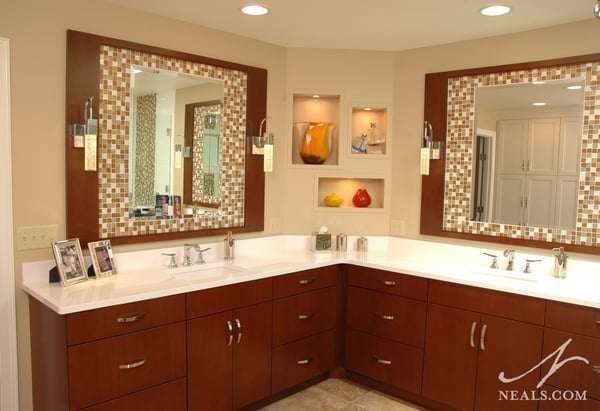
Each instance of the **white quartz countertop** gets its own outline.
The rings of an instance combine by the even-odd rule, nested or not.
[[[211,247],[204,255],[207,264],[167,269],[169,258],[162,253],[176,253],[178,263],[182,261],[183,247],[149,250],[115,254],[115,264],[119,273],[99,280],[94,278],[66,287],[48,281],[48,272],[55,264],[54,260],[24,263],[22,289],[59,314],[64,314],[188,292],[259,279],[335,264],[351,264],[433,279],[593,307],[600,308],[600,258],[593,261],[570,258],[566,279],[557,279],[552,276],[554,260],[551,254],[541,255],[522,254],[516,248],[514,272],[488,269],[491,259],[484,252],[498,255],[499,268],[505,267],[505,259],[499,250],[470,247],[390,237],[369,237],[369,249],[366,253],[356,251],[316,253],[310,252],[310,236],[278,236],[236,241],[234,261],[223,261],[223,243],[203,243],[202,248]],[[542,260],[532,263],[533,274],[523,274],[526,259]],[[348,250],[354,250],[356,239],[351,237],[348,241]],[[196,254],[192,250],[192,261]]]

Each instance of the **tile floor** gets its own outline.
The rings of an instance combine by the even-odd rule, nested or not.
[[[263,408],[259,411],[327,411],[331,410],[352,411],[426,411],[425,409],[399,400],[376,391],[345,380],[331,378]]]

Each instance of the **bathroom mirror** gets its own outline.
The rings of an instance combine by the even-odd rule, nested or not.
[[[83,242],[110,238],[114,244],[175,239],[234,232],[262,231],[264,227],[264,175],[261,158],[248,154],[246,136],[257,133],[261,120],[266,117],[266,70],[191,54],[68,30],[67,35],[66,121],[67,128],[66,155],[67,236],[79,238]],[[136,115],[132,109],[131,82],[135,83],[134,71],[141,68],[177,77],[212,79],[213,84],[222,84],[222,98],[207,96],[205,101],[220,100],[219,167],[227,169],[227,173],[220,173],[218,206],[196,212],[184,202],[180,218],[168,213],[165,218],[135,217],[130,196],[130,170],[134,170],[130,158],[132,122]],[[86,171],[83,166],[85,151],[73,136],[74,125],[84,124],[89,114],[84,114],[85,102],[92,100],[92,115],[98,122],[97,171]],[[192,160],[192,150],[187,150],[185,141],[185,105],[204,101],[195,99],[180,102],[183,106],[180,123],[182,145],[171,139],[171,170],[185,170],[185,161]],[[175,183],[170,182],[171,187],[165,188],[175,205],[181,192],[175,191]],[[179,133],[174,125],[171,131],[176,139]],[[178,169],[179,154],[184,165]],[[201,153],[196,152],[198,158],[202,158]]]
[[[219,147],[221,122],[211,121],[202,121],[202,112],[191,118],[186,117],[188,104],[201,106],[209,104],[217,99],[219,103],[223,98],[223,81],[215,79],[184,74],[168,70],[162,70],[140,66],[132,66],[133,76],[131,84],[131,114],[129,144],[129,192],[130,207],[134,210],[154,208],[156,195],[182,195],[186,192],[197,192],[197,200],[183,196],[184,204],[197,204],[201,198],[209,198],[212,204],[218,204],[219,183],[221,171],[218,167],[218,163],[203,163],[202,159],[218,160],[221,151]],[[194,164],[191,173],[198,176],[195,186],[192,179],[185,179],[184,164]],[[212,177],[213,184],[206,196],[201,184],[205,174]],[[215,121],[217,114],[205,113],[209,117]],[[192,138],[186,141],[186,133],[189,129]],[[218,103],[216,110],[219,114],[222,104]],[[195,123],[188,127],[190,121]]]
[[[593,114],[600,105],[600,90],[595,79],[598,74],[600,55],[589,55],[560,59],[438,73],[426,74],[424,119],[432,124],[434,141],[444,141],[446,148],[444,157],[430,161],[430,174],[422,177],[421,234],[547,248],[562,246],[569,250],[596,254],[600,253],[597,210],[600,205],[600,192],[595,185],[598,154],[597,140],[599,125]],[[490,129],[497,134],[495,119],[485,127],[480,127],[484,120],[475,118],[478,109],[477,94],[478,89],[537,83],[542,81],[573,82],[584,83],[584,108],[578,115],[570,109],[564,108],[553,117],[571,117],[580,119],[580,125],[572,126],[571,133],[580,134],[575,151],[564,151],[570,156],[576,155],[578,169],[566,172],[577,175],[576,181],[567,184],[562,197],[576,196],[574,227],[549,226],[544,224],[534,225],[525,225],[521,222],[501,222],[493,220],[493,210],[486,221],[478,221],[472,208],[477,169],[474,160],[479,135],[485,139]],[[540,154],[543,149],[535,149],[533,154]],[[498,160],[498,152],[492,157]]]

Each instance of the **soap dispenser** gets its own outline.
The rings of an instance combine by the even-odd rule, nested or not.
[[[566,278],[567,264],[568,257],[565,253],[564,247],[558,247],[551,250],[556,252],[555,256],[554,273],[554,277],[563,279]]]
[[[230,230],[227,234],[227,236],[224,240],[224,259],[227,260],[233,260],[234,258],[234,248],[235,240],[232,236],[232,232]]]

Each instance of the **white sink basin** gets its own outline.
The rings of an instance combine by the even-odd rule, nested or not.
[[[228,262],[218,262],[216,263],[211,263],[181,267],[166,270],[166,272],[174,278],[193,281],[203,281],[214,280],[223,278],[227,278],[235,274],[245,272],[245,269]]]
[[[531,282],[538,282],[540,279],[538,274],[532,273],[524,273],[520,271],[510,271],[498,269],[483,268],[481,269],[472,269],[465,272],[465,275],[470,276],[483,276],[499,278],[512,279]]]

